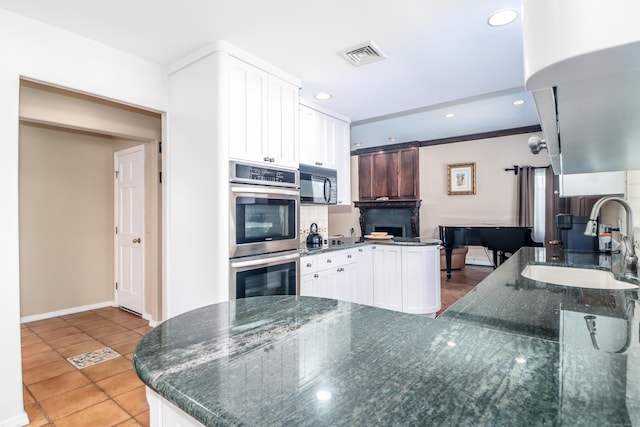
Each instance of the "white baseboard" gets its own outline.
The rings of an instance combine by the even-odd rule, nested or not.
[[[29,424],[29,420],[27,414],[23,411],[22,413],[12,418],[0,421],[0,427],[21,427],[26,426]]]
[[[21,318],[21,323],[26,323],[34,321],[72,314],[96,309],[107,307],[115,306],[113,301],[107,301],[99,303],[83,306],[70,308],[57,311],[22,317]],[[1,423],[0,427],[2,427]]]
[[[142,316],[142,318],[148,321],[149,321],[149,326],[151,327],[155,327],[161,322],[154,321],[149,313],[144,313]]]

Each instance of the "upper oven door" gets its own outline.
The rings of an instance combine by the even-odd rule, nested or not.
[[[299,248],[298,216],[299,212],[299,191],[295,189],[277,188],[253,185],[231,184],[230,189],[230,258],[296,249]]]

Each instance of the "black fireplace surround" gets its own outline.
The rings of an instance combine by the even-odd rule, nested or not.
[[[359,220],[362,236],[368,235],[375,231],[384,231],[396,237],[419,237],[419,208],[422,200],[388,200],[384,201],[358,201],[354,202],[355,207],[359,208],[360,212],[360,216]]]

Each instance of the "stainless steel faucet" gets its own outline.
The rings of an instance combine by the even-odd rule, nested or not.
[[[625,262],[624,267],[624,273],[637,277],[637,272],[638,258],[635,253],[635,249],[633,225],[633,216],[631,207],[625,199],[617,196],[606,196],[599,199],[593,206],[584,234],[588,236],[596,236],[598,231],[597,219],[599,215],[602,206],[609,201],[615,201],[622,205],[626,212],[626,234],[622,238],[626,248]]]

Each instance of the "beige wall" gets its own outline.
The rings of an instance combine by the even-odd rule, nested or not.
[[[82,306],[113,301],[113,246],[112,239],[113,197],[112,188],[113,152],[110,139],[22,125],[20,129],[19,199],[20,225],[21,317]]]

